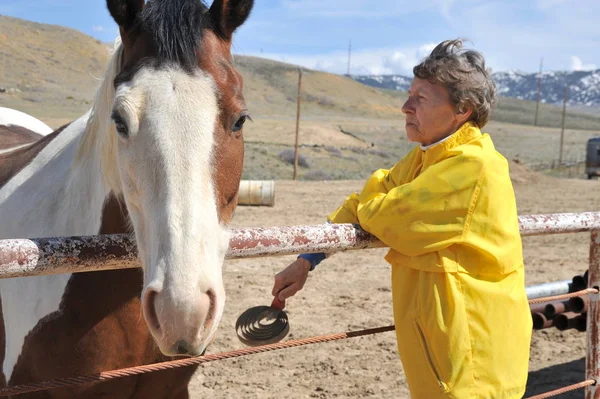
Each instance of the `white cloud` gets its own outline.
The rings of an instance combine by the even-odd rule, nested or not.
[[[420,59],[424,58],[430,54],[433,49],[437,46],[437,43],[428,43],[419,47],[417,51],[417,57]]]
[[[356,50],[352,52],[350,62],[350,74],[355,75],[372,74],[376,75],[389,74],[399,74],[411,77],[413,67],[421,61],[433,48],[436,44],[428,43],[416,48],[388,48]],[[296,65],[300,65],[308,68],[340,74],[348,73],[348,53],[344,51],[335,51],[337,52],[309,55],[279,54],[260,53],[256,54],[247,54],[267,58]]]
[[[570,56],[574,54],[592,64],[600,64],[597,48],[600,41],[600,31],[597,26],[600,15],[600,0],[535,0],[534,2],[512,1],[480,2],[469,7],[464,7],[458,2],[452,9],[453,18],[448,20],[450,27],[458,36],[470,39],[476,49],[482,51],[488,64],[496,71],[508,69],[517,69],[530,72],[539,71],[540,58],[544,59],[544,70],[567,70],[571,68]]]
[[[600,54],[597,50],[600,43],[600,0],[421,0],[409,2],[396,0],[271,0],[275,6],[265,14],[257,14],[243,29],[254,54],[298,64],[340,73],[347,72],[347,40],[351,38],[354,50],[355,43],[369,50],[353,51],[351,73],[398,73],[410,75],[413,66],[432,50],[435,43],[454,38],[466,38],[465,47],[473,47],[484,54],[487,66],[496,71],[511,69],[537,73],[542,57],[545,70],[567,70],[571,68],[571,55],[576,55],[587,64],[600,66]],[[257,53],[261,47],[266,54]]]
[[[99,32],[104,30],[104,27],[99,25],[94,25],[93,27],[92,25],[92,30]]]
[[[598,67],[594,64],[584,64],[580,58],[576,56],[571,56],[571,69],[575,71],[581,71],[594,70]]]

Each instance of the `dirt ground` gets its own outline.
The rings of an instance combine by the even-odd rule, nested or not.
[[[408,398],[409,394],[397,352],[394,332],[380,334],[289,349],[211,363],[200,367],[192,382],[192,398],[364,398]],[[383,257],[386,249],[371,249],[338,254],[320,265],[310,276],[303,290],[286,303],[291,332],[284,340],[384,326],[393,324],[390,284],[390,270]],[[233,227],[318,224],[350,193],[361,188],[362,181],[310,182],[277,181],[275,207],[238,207]],[[235,335],[235,323],[238,316],[249,307],[270,304],[273,276],[293,260],[294,255],[267,258],[227,261],[224,271],[228,301],[218,337],[208,352],[216,353],[245,347]],[[584,380],[585,334],[570,330],[564,332],[549,329],[534,332],[531,347],[530,374],[525,397]],[[551,178],[529,171],[520,165],[511,164],[512,172],[520,215],[543,213],[594,211],[600,209],[600,200],[597,195],[600,182]],[[567,279],[584,272],[587,268],[589,233],[523,238],[527,285]],[[568,398],[583,398],[583,390],[562,396]]]

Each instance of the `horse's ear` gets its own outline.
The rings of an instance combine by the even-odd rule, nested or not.
[[[227,40],[231,40],[234,31],[245,22],[250,14],[254,4],[254,0],[214,0],[209,11],[216,33]]]
[[[127,31],[133,24],[139,12],[144,8],[145,2],[144,0],[107,0],[107,7],[112,17],[119,26],[122,31]]]

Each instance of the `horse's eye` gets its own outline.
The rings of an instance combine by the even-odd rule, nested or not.
[[[232,129],[232,132],[239,132],[243,127],[243,126],[247,119],[251,119],[249,115],[242,115],[237,121],[234,125]]]
[[[115,127],[118,133],[121,137],[126,138],[129,136],[129,131],[127,125],[121,115],[115,111],[114,111],[111,116],[115,124]]]

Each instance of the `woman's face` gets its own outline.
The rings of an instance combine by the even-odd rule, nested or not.
[[[436,142],[448,136],[453,133],[469,118],[471,111],[467,111],[462,113],[455,112],[451,102],[449,92],[446,87],[415,77],[412,82],[408,92],[409,96],[402,108],[402,112],[406,115],[406,130],[408,139],[413,142],[417,142],[423,145],[428,145]]]

